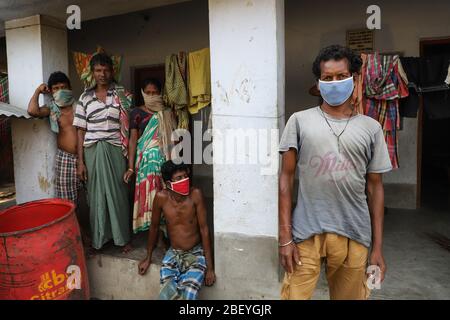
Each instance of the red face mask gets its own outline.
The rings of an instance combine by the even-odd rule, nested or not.
[[[173,182],[169,182],[170,184],[170,189],[175,192],[182,195],[189,195],[190,189],[190,181],[189,177],[179,181]]]

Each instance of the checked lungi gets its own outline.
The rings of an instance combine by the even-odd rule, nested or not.
[[[56,198],[68,199],[76,204],[78,196],[78,192],[81,186],[81,183],[77,176],[77,156],[62,150],[58,148],[55,161],[56,181],[55,180],[56,193]]]
[[[203,283],[204,278],[207,266],[202,246],[200,244],[188,251],[178,250],[170,248],[163,259],[160,274],[161,278],[160,279],[161,287],[159,299],[162,300],[196,300],[200,289]]]

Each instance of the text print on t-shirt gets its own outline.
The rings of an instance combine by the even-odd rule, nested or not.
[[[309,163],[310,167],[316,170],[315,176],[316,178],[321,176],[328,175],[331,181],[339,181],[345,178],[348,172],[349,171],[357,169],[350,159],[346,158],[343,154],[338,154],[335,152],[331,151],[322,156],[316,155],[311,157]]]

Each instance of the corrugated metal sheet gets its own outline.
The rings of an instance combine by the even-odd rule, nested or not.
[[[11,105],[6,103],[0,102],[0,117],[13,117],[30,119],[34,117],[31,117],[27,112],[27,110]]]

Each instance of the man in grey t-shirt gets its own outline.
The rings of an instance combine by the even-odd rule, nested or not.
[[[331,299],[368,299],[369,293],[366,283],[367,262],[380,268],[382,281],[386,270],[382,250],[382,240],[384,209],[384,193],[381,174],[392,169],[382,129],[378,122],[367,116],[356,114],[353,107],[354,78],[359,73],[362,63],[360,58],[348,48],[334,45],[323,49],[314,62],[313,70],[318,80],[318,87],[324,102],[319,106],[293,114],[288,121],[281,139],[279,150],[282,155],[282,167],[280,179],[279,220],[279,233],[280,259],[286,273],[282,289],[282,299],[310,299],[313,293],[320,273],[321,262],[326,261],[327,275]],[[296,208],[292,211],[292,192],[296,170],[299,177],[299,185]],[[369,249],[372,244],[372,250],[369,258]]]

